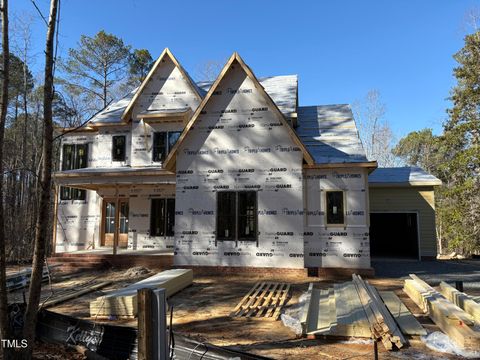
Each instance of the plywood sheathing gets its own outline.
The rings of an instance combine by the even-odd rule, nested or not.
[[[161,288],[165,288],[167,297],[171,296],[192,284],[193,280],[193,271],[190,269],[170,269],[162,272],[143,280],[121,289],[116,290],[96,299],[90,303],[90,317],[108,317],[112,316],[125,317],[133,317],[137,315],[137,291],[142,288],[148,287]]]

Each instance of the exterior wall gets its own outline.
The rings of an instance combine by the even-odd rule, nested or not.
[[[417,219],[419,230],[420,257],[435,257],[437,254],[437,249],[435,215],[434,192],[433,187],[390,187],[386,188],[374,187],[370,188],[370,212],[415,212],[419,215]]]
[[[55,252],[66,252],[86,249],[95,247],[99,240],[100,228],[100,219],[101,199],[95,191],[86,191],[86,201],[72,200],[60,201],[58,196],[57,213],[56,236],[56,245]]]
[[[100,128],[93,140],[92,148],[88,150],[92,153],[89,155],[89,167],[95,168],[118,167],[129,166],[131,163],[131,128],[130,124],[125,126]],[[112,161],[112,146],[113,144],[112,137],[118,135],[126,135],[126,157],[125,161]]]
[[[128,249],[135,250],[173,250],[174,241],[173,237],[158,237],[150,236],[150,224],[151,198],[173,198],[175,195],[175,185],[159,185],[157,186],[149,187],[133,186],[129,188],[119,188],[117,197],[129,199],[129,218],[128,241]],[[115,189],[111,188],[98,191],[104,199],[113,199],[117,196]]]
[[[285,268],[303,268],[303,197],[302,168],[303,154],[293,141],[275,113],[268,106],[266,100],[258,92],[254,84],[238,65],[227,73],[178,151],[177,162],[175,251],[175,265],[280,267]],[[256,190],[258,195],[258,241],[216,241],[216,199],[218,190]]]
[[[305,246],[305,267],[311,267],[370,268],[370,257],[368,207],[368,189],[366,185],[368,175],[366,170],[362,168],[344,169],[307,169],[304,175],[306,207],[304,240]],[[326,218],[325,211],[327,190],[343,190],[345,202],[345,225],[331,226],[326,224]]]

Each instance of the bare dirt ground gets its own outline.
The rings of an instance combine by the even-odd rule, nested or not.
[[[325,288],[332,286],[334,282],[315,278],[284,276],[258,277],[250,275],[221,275],[217,276],[195,276],[193,285],[173,296],[169,301],[174,310],[173,323],[174,331],[202,342],[207,342],[277,359],[373,359],[373,343],[357,342],[353,339],[299,339],[292,330],[284,326],[281,321],[272,321],[260,318],[232,318],[228,315],[238,303],[257,281],[278,281],[291,283],[291,295],[286,306],[290,307],[298,304],[299,298],[307,289],[310,282],[316,282],[316,287]],[[54,292],[94,278],[114,281],[111,285],[103,289],[49,309],[56,312],[90,320],[95,320],[89,317],[89,302],[110,289],[117,289],[149,276],[148,274],[127,273],[123,270],[109,270],[100,272],[84,273],[66,277],[59,283],[43,286],[44,295]],[[428,331],[432,332],[439,329],[421,311],[402,290],[403,276],[397,277],[378,277],[369,281],[380,290],[393,290]],[[409,347],[393,352],[386,352],[379,343],[379,359],[452,359],[457,357],[431,351],[417,338],[411,338]],[[136,326],[136,319],[116,319],[111,321],[96,319],[95,321],[113,323],[117,325]],[[463,271],[471,271],[462,266]]]

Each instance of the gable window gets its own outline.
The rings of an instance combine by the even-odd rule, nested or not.
[[[169,132],[155,132],[153,138],[153,151],[152,162],[159,162],[164,161],[166,157],[169,152],[173,147],[178,140],[180,136],[181,132],[177,131],[173,131]]]
[[[175,214],[175,199],[152,199],[151,202],[150,225],[150,236],[174,236]]]
[[[78,169],[87,167],[88,155],[88,144],[64,144],[62,151],[62,171]],[[86,200],[86,190],[67,187],[60,187],[60,200]]]
[[[112,161],[125,161],[126,157],[126,138],[125,134],[120,136],[113,136],[112,139]]]
[[[327,225],[333,225],[344,224],[345,215],[344,202],[344,191],[326,191],[326,197]]]
[[[217,229],[216,227],[217,240],[257,240],[257,192],[253,191],[242,191],[238,192],[226,191],[217,193]]]

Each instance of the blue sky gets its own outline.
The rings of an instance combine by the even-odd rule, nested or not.
[[[120,37],[134,48],[147,48],[155,58],[168,46],[194,78],[199,65],[210,60],[224,62],[233,51],[238,51],[257,76],[299,74],[299,96],[301,105],[349,103],[362,99],[370,89],[378,89],[387,108],[386,116],[398,137],[417,129],[432,127],[438,134],[445,116],[450,88],[456,83],[451,73],[455,65],[452,55],[462,47],[464,35],[470,31],[465,22],[466,12],[480,6],[480,1],[457,0],[323,1],[274,1],[264,0],[229,1],[77,0],[61,0],[60,53],[65,55],[69,47],[74,47],[82,34],[91,36],[103,29]],[[10,1],[10,12],[20,17],[30,12],[34,18],[32,42],[36,59],[34,70],[41,71],[45,33],[45,25],[36,12],[30,0]],[[48,13],[49,0],[35,0],[44,14]]]

